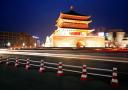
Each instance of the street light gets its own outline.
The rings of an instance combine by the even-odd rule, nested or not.
[[[22,45],[24,48],[25,44],[24,41]]]
[[[38,46],[36,45],[38,44],[34,43],[34,47]]]
[[[11,45],[10,41],[9,43],[8,41],[7,46],[10,47]]]

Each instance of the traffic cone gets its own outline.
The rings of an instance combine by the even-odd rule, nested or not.
[[[58,66],[57,76],[63,76],[64,75],[63,72],[62,66],[62,62],[60,62],[59,61]]]
[[[111,83],[112,87],[118,87],[119,86],[118,82],[117,69],[116,67],[113,67],[112,78]]]
[[[16,68],[19,64],[19,62],[18,58],[16,58],[15,62],[15,66]]]
[[[10,64],[9,63],[9,59],[7,57],[6,61],[6,65]]]
[[[87,80],[87,74],[86,65],[83,65],[82,68],[82,74],[80,80]]]
[[[42,59],[41,62],[39,70],[40,73],[44,72],[45,68],[44,67],[44,61]]]
[[[30,63],[28,57],[26,61],[25,69],[28,70],[29,66],[30,68]]]

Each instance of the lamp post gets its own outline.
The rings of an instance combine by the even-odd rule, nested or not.
[[[23,41],[22,45],[24,49],[25,46],[25,43]]]
[[[9,41],[7,44],[7,47],[10,47],[11,45],[11,43]]]
[[[36,45],[38,44],[34,43],[34,47],[38,46]]]

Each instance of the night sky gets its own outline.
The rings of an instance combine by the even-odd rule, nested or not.
[[[41,40],[45,40],[45,38],[46,36],[51,34],[56,28],[55,26],[57,18],[58,18],[61,11],[69,11],[70,6],[72,5],[74,6],[76,11],[82,14],[89,15],[93,16],[92,17],[92,21],[91,28],[103,27],[108,28],[123,28],[128,29],[128,0],[1,0],[0,3],[0,31],[9,31],[22,32],[26,32],[32,35],[34,35],[39,36]]]

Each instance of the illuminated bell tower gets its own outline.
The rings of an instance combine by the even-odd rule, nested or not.
[[[74,8],[72,5],[70,8],[70,11],[66,12],[61,12],[59,16],[59,17],[56,22],[57,30],[54,31],[50,37],[52,47],[86,47],[87,43],[86,45],[86,41],[89,41],[85,39],[89,39],[87,37],[89,36],[92,31],[94,31],[94,29],[90,29],[89,26],[89,25],[92,21],[90,20],[90,16],[80,14],[75,11],[74,12]]]
[[[57,24],[56,25],[58,29],[55,31],[55,35],[71,36],[75,36],[73,35],[78,36],[88,36],[86,35],[94,30],[89,30],[89,23],[93,22],[90,20],[89,21],[90,17],[91,16],[88,16],[82,15],[74,11],[74,7],[72,6],[71,5],[70,10],[69,12],[64,12],[60,13],[60,15],[57,21]]]

